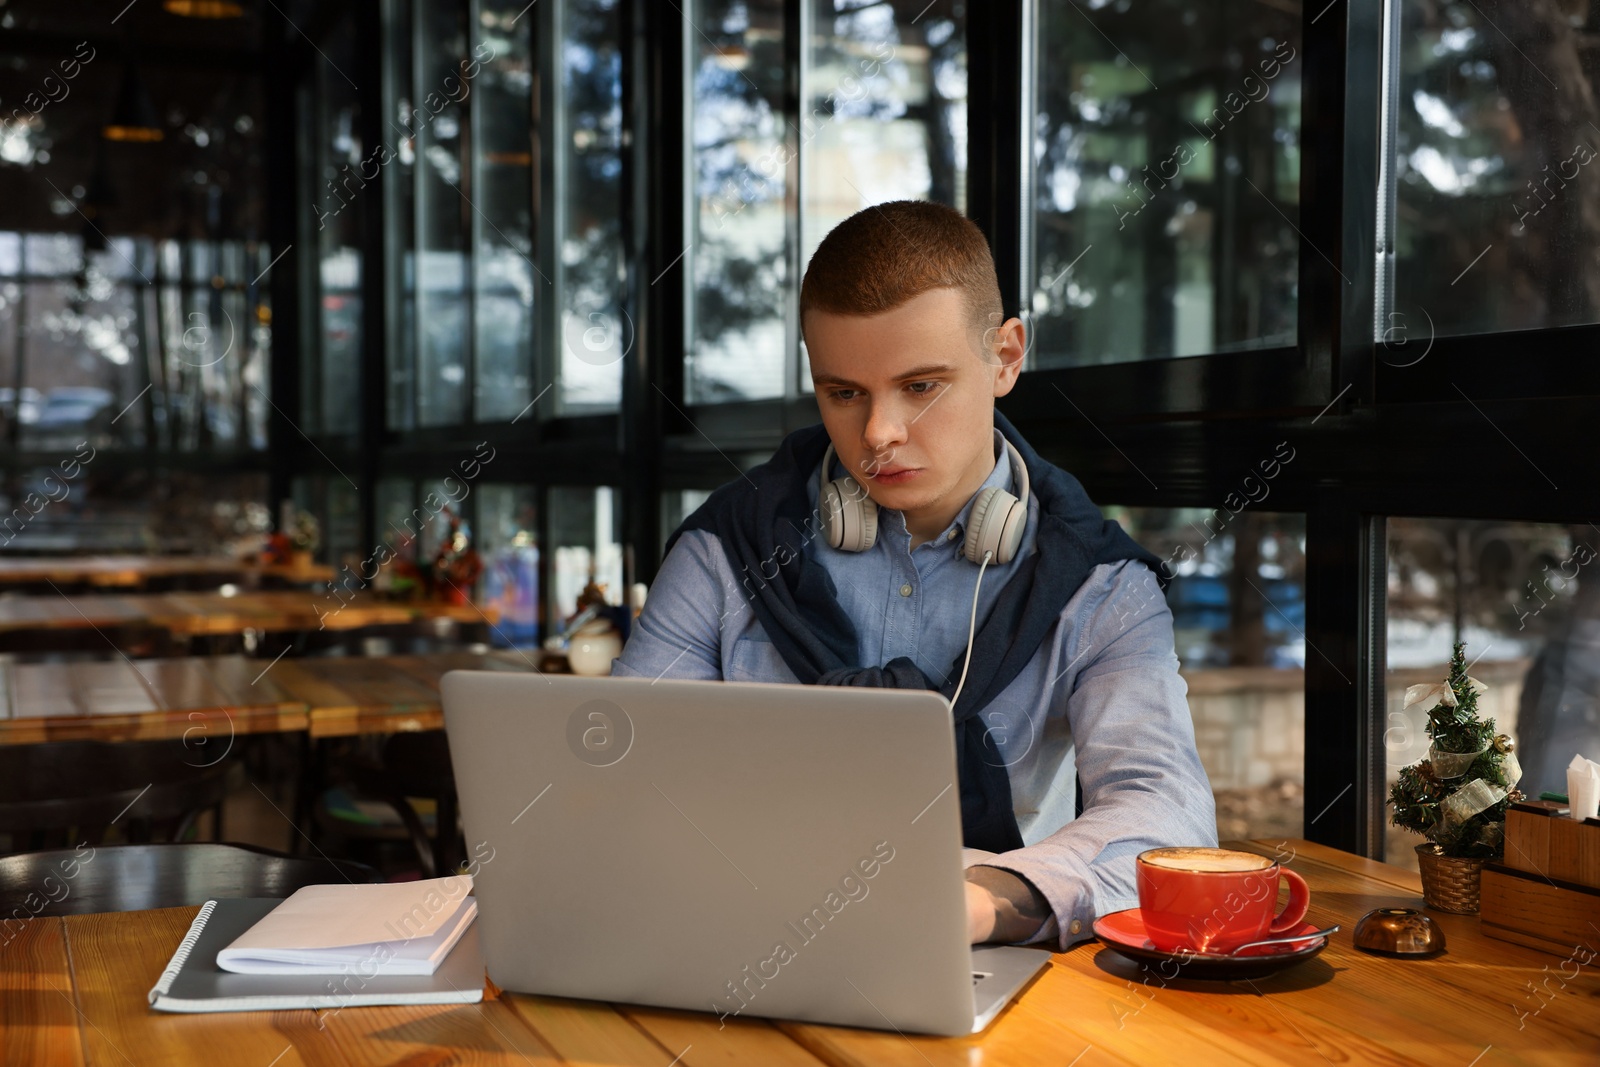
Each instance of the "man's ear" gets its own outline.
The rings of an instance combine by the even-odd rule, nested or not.
[[[1014,386],[1020,374],[1027,346],[1027,327],[1020,318],[1012,317],[996,328],[985,332],[986,361],[996,368],[993,396],[1000,397],[1008,394]]]

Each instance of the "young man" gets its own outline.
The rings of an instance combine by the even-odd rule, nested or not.
[[[934,688],[953,699],[964,844],[990,855],[966,869],[971,942],[1053,943],[1061,949],[1089,937],[1094,916],[1137,905],[1133,857],[1148,847],[1216,844],[1213,798],[1198,756],[1173,642],[1172,619],[1156,576],[1161,563],[1101,516],[1074,478],[1039,457],[993,407],[1017,382],[1026,338],[1020,319],[1005,320],[988,243],[974,224],[946,206],[905,200],[865,209],[831,231],[812,258],[801,288],[800,315],[823,425],[791,433],[771,460],[721,488],[672,535],[660,573],[613,675]],[[1074,818],[1074,780],[1082,786],[1086,810]],[[821,483],[844,477],[836,494],[823,498]]]

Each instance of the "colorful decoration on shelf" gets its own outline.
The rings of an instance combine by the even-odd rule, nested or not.
[[[288,535],[280,531],[275,531],[268,534],[265,544],[260,554],[260,562],[267,565],[287,565],[292,561],[293,553],[293,545]]]
[[[314,553],[320,543],[320,526],[314,515],[305,511],[297,511],[290,532],[290,538],[295,550],[307,553]]]
[[[269,534],[261,554],[262,563],[301,567],[309,567],[320,541],[320,527],[314,515],[298,509],[291,500],[284,500],[280,506],[279,530]]]
[[[432,582],[434,595],[437,599],[454,604],[469,604],[473,589],[483,569],[481,557],[471,543],[470,532],[461,519],[447,506],[442,512],[449,522],[449,532],[432,562]]]

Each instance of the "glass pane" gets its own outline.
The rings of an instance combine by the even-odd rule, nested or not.
[[[324,479],[328,512],[323,523],[323,537],[325,544],[327,562],[337,569],[347,567],[358,575],[362,560],[370,555],[370,550],[360,544],[360,508],[359,497],[354,487],[340,476]]]
[[[1600,28],[1600,9],[1588,4],[1531,4],[1521,0],[1408,0],[1402,5],[1394,168],[1396,187],[1394,312],[1408,317],[1425,310],[1439,334],[1455,334],[1549,327],[1600,321],[1600,197],[1589,165],[1600,152],[1600,135],[1594,101],[1600,85],[1591,47]]]
[[[33,275],[68,275],[76,272],[82,264],[81,240],[73,235],[52,233],[44,234],[33,233],[24,236],[25,268],[26,272]]]
[[[83,288],[69,281],[34,281],[20,284],[25,310],[21,336],[24,402],[37,392],[37,407],[29,421],[27,410],[22,411],[21,442],[23,448],[71,450],[85,442],[94,448],[142,443],[146,422],[143,405],[135,402],[145,385],[132,288],[91,280]]]
[[[967,157],[967,5],[959,0],[902,0],[864,5],[850,0],[811,0],[813,27],[804,73],[805,110],[801,122],[802,162],[801,263],[807,262],[828,231],[849,216],[873,204],[902,199],[932,200],[966,210]]]
[[[250,321],[241,325],[241,330],[249,329],[249,357],[241,372],[241,391],[244,402],[248,447],[253,450],[265,450],[267,446],[267,425],[270,408],[268,400],[271,392],[270,373],[272,354],[272,313],[269,291],[259,288],[254,308],[246,310]]]
[[[1463,642],[1471,676],[1489,686],[1477,699],[1480,717],[1494,719],[1496,733],[1512,737],[1523,776],[1517,787],[1532,797],[1544,791],[1566,793],[1565,767],[1575,753],[1595,759],[1600,751],[1600,581],[1591,565],[1600,551],[1600,529],[1588,524],[1567,525],[1501,521],[1395,517],[1388,519],[1386,715],[1383,738],[1390,786],[1403,768],[1425,757],[1430,743],[1425,732],[1428,706],[1402,707],[1407,686],[1445,680],[1454,642]],[[1418,834],[1388,824],[1385,861],[1415,869]]]
[[[533,39],[537,17],[521,17],[527,0],[480,0],[473,33],[474,49],[463,73],[473,73],[475,274],[474,313],[476,373],[474,407],[478,421],[516,418],[531,398],[535,304],[543,284],[534,268],[534,98]]]
[[[383,178],[386,197],[385,289],[391,303],[386,316],[387,342],[385,346],[386,384],[386,420],[389,430],[415,429],[415,373],[417,356],[415,242],[416,141],[413,133],[423,117],[413,107],[412,4],[403,0],[385,0],[381,8],[386,45],[384,69],[384,101],[393,140],[389,142],[391,160],[385,168]]]
[[[799,282],[789,276],[790,237],[786,204],[791,193],[784,117],[783,0],[700,0],[685,8],[694,31],[690,36],[693,109],[689,127],[693,198],[690,213],[690,246],[681,262],[664,272],[663,283],[673,285],[679,269],[691,280],[685,363],[685,395],[690,404],[784,396],[788,363],[785,309],[788,289]]]
[[[499,623],[489,631],[494,646],[537,647],[540,638],[539,551],[537,536],[537,495],[534,487],[485,484],[480,488],[477,503],[480,531],[478,548],[485,564],[479,596],[486,611],[491,606],[499,611]]]
[[[608,604],[625,603],[620,521],[620,491],[610,488],[583,488],[554,487],[549,492],[551,532],[555,548],[552,599],[552,632],[559,630],[566,619],[575,614],[578,596],[590,581],[602,585]]]
[[[1166,598],[1173,613],[1175,644],[1188,694],[1199,752],[1214,791],[1220,839],[1300,837],[1304,829],[1305,520],[1303,514],[1223,510],[1107,507],[1105,516],[1118,520],[1138,542],[1165,560],[1173,576]]]
[[[359,137],[359,99],[355,90],[337,71],[353,69],[356,45],[352,21],[345,20],[324,46],[330,63],[318,65],[316,172],[310,195],[317,215],[317,279],[320,283],[318,315],[320,365],[315,370],[320,389],[307,389],[303,407],[308,432],[353,433],[360,429],[360,358],[362,347],[360,226],[362,203],[359,188],[363,149]]]
[[[415,103],[406,128],[416,140],[417,279],[417,424],[421,426],[455,425],[466,419],[467,271],[468,215],[472,210],[462,194],[462,145],[468,84],[462,81],[459,64],[468,51],[463,6],[443,0],[424,0],[416,6],[416,60]]]
[[[373,580],[374,589],[396,595],[408,595],[419,590],[421,578],[418,562],[420,554],[418,542],[421,531],[429,521],[429,509],[424,507],[415,482],[408,478],[380,478],[375,486],[377,542],[385,548],[379,555],[384,561]],[[372,573],[369,565],[364,573]]]
[[[662,529],[667,535],[672,532],[709,497],[711,490],[682,490],[662,494]]]
[[[1292,345],[1296,342],[1301,51],[1300,5],[1223,0],[1216,4],[1037,4],[1032,273],[1033,367],[1075,366]]]
[[[10,442],[13,427],[19,420],[30,421],[37,416],[39,396],[35,392],[18,395],[18,374],[20,367],[17,361],[18,343],[25,319],[22,285],[12,280],[0,280],[0,441]],[[15,270],[15,263],[9,263],[0,254],[0,275]]]
[[[620,402],[622,360],[634,343],[633,325],[621,307],[623,272],[620,220],[622,159],[621,148],[621,71],[619,6],[616,0],[567,0],[563,13],[565,33],[562,76],[563,116],[568,136],[557,157],[562,173],[558,205],[561,305],[561,340],[557,410],[563,414],[615,410]]]

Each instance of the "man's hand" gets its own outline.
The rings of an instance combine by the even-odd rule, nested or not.
[[[967,923],[970,943],[977,944],[992,941],[1011,943],[1024,941],[1038,932],[1052,913],[1048,902],[1026,879],[1001,868],[978,865],[966,868]]]
[[[970,944],[978,944],[988,941],[993,934],[998,912],[998,903],[990,892],[983,886],[968,880],[965,884],[967,909],[967,923]]]

